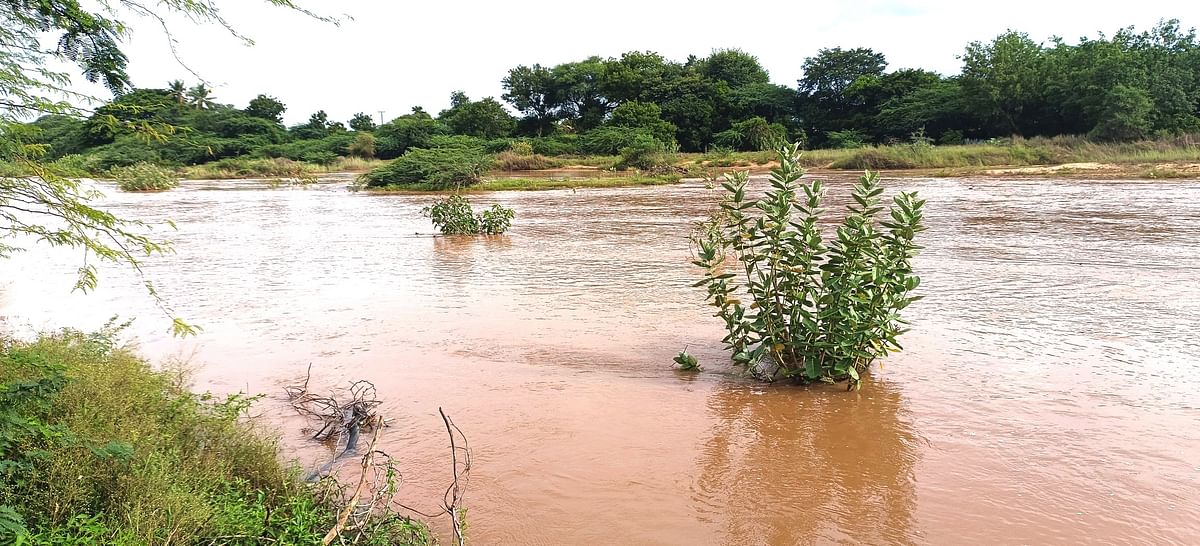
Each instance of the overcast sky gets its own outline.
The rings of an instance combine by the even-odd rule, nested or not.
[[[502,94],[501,80],[510,68],[520,64],[552,65],[596,55],[607,57],[633,50],[651,50],[680,62],[690,54],[703,56],[718,48],[740,48],[758,57],[776,83],[794,87],[803,60],[825,47],[868,47],[885,54],[892,68],[923,68],[950,74],[959,72],[958,56],[969,41],[990,39],[1011,28],[1042,42],[1055,34],[1071,40],[1132,25],[1143,31],[1161,19],[1179,18],[1186,29],[1200,24],[1200,6],[1190,1],[1058,2],[1047,0],[1010,0],[1006,2],[969,2],[961,0],[886,0],[812,3],[744,0],[673,2],[611,0],[607,2],[507,1],[296,0],[301,5],[324,15],[347,15],[353,18],[335,26],[253,0],[215,0],[231,24],[257,43],[249,48],[217,26],[198,27],[185,20],[172,21],[181,59],[215,86],[218,101],[242,107],[259,92],[275,96],[287,104],[286,123],[300,123],[319,108],[343,122],[359,110],[391,119],[419,105],[434,114],[447,106],[450,92],[460,88],[474,99]],[[172,58],[162,31],[150,20],[130,20],[135,31],[127,46],[133,83],[140,87],[163,87],[171,79],[198,80]]]

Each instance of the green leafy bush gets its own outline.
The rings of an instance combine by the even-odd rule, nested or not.
[[[478,213],[474,212],[468,200],[460,195],[454,194],[423,209],[422,213],[431,218],[434,225],[444,234],[466,234],[470,235],[481,234],[501,234],[508,230],[515,211],[497,204]]]
[[[376,151],[376,139],[370,132],[358,132],[354,141],[348,146],[347,151],[352,156],[367,159],[371,159],[375,157]]]
[[[379,167],[362,175],[362,180],[369,187],[400,186],[423,184],[433,189],[442,189],[468,186],[479,182],[492,164],[493,158],[483,153],[481,149],[465,146],[430,148],[431,149],[414,148],[389,164]]]
[[[761,199],[747,197],[747,172],[726,175],[720,211],[697,231],[697,266],[705,268],[704,278],[695,285],[706,287],[708,298],[727,328],[726,345],[733,353],[733,360],[763,380],[791,378],[804,382],[849,380],[852,387],[859,387],[861,375],[876,358],[901,349],[897,337],[907,329],[899,313],[918,297],[910,294],[920,283],[910,264],[919,247],[913,241],[921,230],[923,202],[913,193],[901,193],[894,198],[888,221],[876,222],[876,216],[883,211],[878,173],[866,173],[855,185],[849,212],[827,246],[818,227],[823,188],[820,180],[801,185],[800,145],[787,145],[779,151],[780,167],[771,173],[770,188]],[[726,257],[736,260],[736,272],[725,270]]]
[[[751,151],[774,150],[787,141],[787,129],[782,124],[771,124],[761,117],[753,117],[736,123],[730,129],[716,134],[713,139],[714,145],[740,151]]]
[[[830,148],[839,149],[846,149],[859,148],[864,146],[867,139],[866,134],[860,130],[856,129],[849,129],[840,131],[829,131],[826,135],[827,142]]]
[[[629,144],[619,150],[620,157],[615,166],[619,170],[631,168],[647,171],[665,171],[670,170],[674,163],[675,156],[674,151],[662,142],[648,135],[638,133]]]
[[[539,154],[551,157],[569,155],[576,155],[580,153],[579,139],[578,135],[557,135],[552,137],[534,138],[529,140],[533,153]]]
[[[645,129],[620,127],[604,126],[579,136],[579,150],[585,154],[608,155],[617,155],[621,149],[633,146],[648,139],[658,141],[652,132]]]
[[[125,191],[164,191],[178,186],[178,179],[173,171],[150,163],[139,163],[131,166],[114,169],[113,174],[119,188]]]

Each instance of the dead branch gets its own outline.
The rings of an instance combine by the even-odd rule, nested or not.
[[[465,494],[465,489],[471,466],[471,460],[470,451],[464,434],[439,406],[439,411],[450,439],[452,459],[452,482],[443,497],[443,509],[451,518],[455,542],[460,546],[465,546],[464,518],[460,512],[461,503]],[[456,432],[463,444],[460,448],[456,444]],[[460,449],[463,454],[461,469],[458,456]]]
[[[376,423],[373,436],[367,454],[363,456],[361,474],[357,484],[347,504],[339,515],[336,525],[326,534],[322,542],[323,546],[328,546],[342,532],[351,514],[359,503],[363,488],[367,480],[368,472],[373,465],[373,460],[376,453],[375,447],[382,427]],[[373,420],[379,420],[377,416],[373,416]],[[369,512],[363,517],[369,516]]]
[[[465,435],[442,408],[438,409],[450,439],[452,470],[452,481],[445,491],[440,508],[433,515],[414,509],[394,500],[402,477],[390,455],[376,448],[385,420],[374,411],[381,403],[376,397],[376,389],[372,382],[361,380],[351,383],[341,401],[334,395],[324,396],[310,392],[311,364],[302,384],[284,387],[292,406],[300,414],[323,424],[312,437],[320,442],[346,436],[346,448],[320,468],[309,475],[308,481],[318,483],[322,497],[341,506],[335,524],[324,537],[322,544],[327,546],[336,540],[345,543],[357,543],[368,535],[370,528],[403,517],[392,510],[395,506],[429,519],[447,516],[451,518],[455,545],[465,546],[465,522],[463,502],[471,468],[471,455]],[[331,471],[338,461],[357,452],[358,437],[363,426],[373,432],[371,442],[361,461],[361,473],[352,492],[333,477]]]

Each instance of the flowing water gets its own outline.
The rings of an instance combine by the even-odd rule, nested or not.
[[[475,461],[466,498],[470,536],[476,544],[926,544],[1200,543],[1200,181],[1126,182],[1070,180],[904,179],[889,182],[927,197],[926,251],[916,260],[926,298],[908,310],[915,328],[902,340],[908,351],[890,358],[859,391],[760,385],[736,376],[720,346],[721,327],[702,300],[686,237],[691,223],[704,217],[715,197],[699,183],[649,188],[481,194],[475,205],[502,202],[518,211],[511,234],[489,238],[436,237],[420,210],[430,196],[352,194],[339,184],[272,190],[246,182],[195,182],[161,195],[111,193],[104,205],[123,215],[178,221],[175,255],[149,260],[145,271],[179,313],[206,328],[195,340],[174,340],[142,287],[125,271],[105,267],[99,292],[69,295],[77,254],[36,249],[0,264],[0,313],[17,332],[67,325],[93,329],[113,313],[140,318],[132,329],[151,358],[183,357],[195,367],[196,389],[271,393],[257,409],[282,428],[290,452],[311,466],[329,457],[332,449],[307,442],[300,417],[288,417],[281,387],[302,380],[311,362],[313,385],[332,388],[360,378],[374,381],[392,424],[380,441],[405,470],[404,501],[432,511],[450,477],[448,441],[436,409],[445,408],[469,438]],[[686,347],[706,369],[695,376],[671,371],[671,357]],[[830,178],[830,208],[843,204],[850,179]]]

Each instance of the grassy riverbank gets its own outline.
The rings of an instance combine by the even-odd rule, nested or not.
[[[249,545],[254,544],[317,544],[335,524],[342,497],[334,489],[302,483],[295,467],[281,463],[278,444],[240,417],[253,400],[237,394],[223,399],[191,393],[182,386],[180,373],[154,371],[130,350],[115,345],[113,328],[90,335],[66,330],[28,343],[0,338],[0,524],[0,543],[44,545],[95,544]],[[394,517],[365,532],[364,544],[430,544],[426,527],[409,519]]]
[[[680,175],[650,175],[634,174],[626,176],[615,176],[610,174],[591,177],[516,177],[508,178],[502,177],[488,178],[481,182],[462,189],[468,192],[495,191],[528,191],[562,189],[605,188],[620,187],[650,186],[672,184],[681,180]],[[398,185],[370,188],[365,191],[386,193],[405,192],[446,192],[445,188],[427,184],[412,184],[402,186]]]
[[[1141,165],[1200,162],[1200,136],[1173,139],[1115,143],[1098,142],[1078,137],[1061,137],[1024,139],[1018,138],[997,140],[978,144],[938,146],[926,144],[902,144],[845,149],[807,150],[801,157],[801,162],[808,168],[836,170],[914,170],[991,168],[1090,164],[1111,165]],[[751,167],[768,165],[772,154],[768,152],[728,152],[730,153],[681,154],[681,164],[685,166],[716,167]]]
[[[963,145],[900,144],[844,149],[806,150],[799,161],[808,169],[843,171],[882,170],[891,175],[938,176],[1076,176],[1153,179],[1172,178],[1200,178],[1200,136],[1116,143],[1094,141],[1079,137],[1064,136],[1049,138],[1015,138]],[[497,155],[482,183],[471,186],[472,190],[526,190],[653,185],[675,182],[681,177],[694,178],[717,176],[732,169],[764,173],[774,166],[772,151],[740,152],[717,150],[706,153],[665,154],[661,168],[676,171],[677,175],[625,174],[613,171],[621,160],[620,156],[562,156],[558,157]],[[341,157],[325,165],[278,158],[232,158],[205,164],[173,168],[178,176],[185,179],[293,178],[314,180],[323,174],[339,172],[363,173],[390,162]],[[84,156],[68,156],[50,164],[62,176],[109,178],[113,173],[95,170]],[[444,186],[418,183],[380,188],[385,191],[428,191]],[[0,163],[0,177],[27,175],[20,165]],[[545,167],[539,170],[521,170],[530,164]]]

